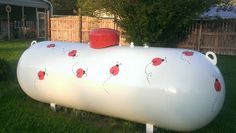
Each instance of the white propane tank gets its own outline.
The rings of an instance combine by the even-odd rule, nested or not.
[[[224,80],[219,70],[216,65],[218,60],[213,52],[209,52],[205,55],[196,51],[185,49],[161,48],[156,48],[150,47],[146,48],[136,46],[132,48],[115,46],[99,49],[90,48],[89,45],[76,43],[56,42],[44,41],[33,45],[26,50],[22,55],[18,63],[17,70],[17,77],[20,85],[24,92],[31,97],[36,100],[47,103],[52,103],[64,106],[119,118],[146,124],[149,123],[162,128],[178,131],[190,131],[198,129],[210,123],[217,115],[220,111],[224,102],[225,94],[225,89]]]

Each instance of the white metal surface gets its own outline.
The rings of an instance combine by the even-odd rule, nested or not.
[[[213,120],[219,112],[224,102],[225,92],[225,87],[223,78],[219,70],[216,65],[215,59],[209,58],[209,53],[205,55],[195,51],[184,49],[156,48],[151,47],[147,48],[135,46],[134,48],[117,46],[101,49],[92,49],[86,44],[55,42],[44,41],[33,45],[23,53],[18,63],[17,72],[18,81],[24,92],[34,99],[42,102],[55,104],[120,118],[146,124],[151,123],[159,127],[179,131],[191,131],[203,127]]]
[[[154,129],[154,128],[153,124],[146,123],[146,133],[153,133]]]

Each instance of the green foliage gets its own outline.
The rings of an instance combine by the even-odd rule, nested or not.
[[[0,41],[0,58],[6,61],[8,65],[10,70],[8,72],[10,73],[7,73],[9,77],[7,77],[9,80],[16,79],[16,68],[17,62],[20,57],[21,54],[24,50],[30,46],[30,41],[21,41],[17,40],[19,41]]]
[[[53,5],[54,9],[54,13],[57,15],[73,15],[77,14],[78,7],[77,2],[77,0],[50,0]]]
[[[80,15],[78,14],[89,16],[93,16],[95,11],[103,8],[102,5],[101,0],[50,0],[52,3],[54,7],[54,13],[57,15]]]
[[[6,60],[2,58],[0,58],[0,81],[5,80],[7,80],[10,76],[10,66],[8,62]]]
[[[136,44],[141,45],[145,43],[151,44],[155,46],[161,46],[161,42],[171,41],[175,35],[180,33],[186,25],[190,24],[192,20],[199,16],[202,12],[208,9],[212,5],[217,3],[217,0],[147,0],[149,1],[143,0],[117,0],[115,1],[109,0],[105,2],[106,9],[119,17],[118,24],[126,31],[125,34],[129,36],[128,41],[132,41]]]
[[[95,12],[98,10],[103,9],[102,1],[100,0],[78,0],[78,14],[79,14],[87,16],[95,16]]]

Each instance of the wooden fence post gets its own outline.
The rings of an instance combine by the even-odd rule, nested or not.
[[[10,5],[6,5],[5,9],[7,13],[7,23],[8,35],[8,39],[9,41],[11,37],[10,36],[10,16],[11,10],[12,10]]]
[[[82,34],[82,29],[83,23],[82,25],[83,21],[82,18],[83,20],[81,8],[79,8],[79,20],[80,18],[79,23],[79,42],[82,43],[82,36],[83,32]]]
[[[197,50],[200,51],[201,44],[202,32],[202,22],[200,20],[200,24],[198,36],[197,46]]]

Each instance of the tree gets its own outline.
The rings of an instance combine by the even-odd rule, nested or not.
[[[104,8],[102,5],[102,4],[101,0],[78,0],[77,3],[79,12],[77,13],[79,14],[89,16],[95,16],[95,14],[94,14],[96,11]]]
[[[54,7],[54,13],[58,15],[79,15],[93,16],[95,11],[103,8],[101,4],[101,0],[50,0],[52,3]]]
[[[128,37],[128,41],[132,41],[136,44],[141,45],[145,43],[150,44],[154,46],[163,46],[164,42],[168,42],[173,40],[174,36],[182,31],[185,26],[191,23],[193,19],[195,19],[202,13],[210,7],[218,2],[217,0],[102,0],[104,7],[110,12],[118,16],[118,22],[119,26],[125,30],[125,33]]]
[[[53,4],[54,10],[54,14],[59,15],[73,15],[77,14],[77,0],[51,0],[49,1]]]

